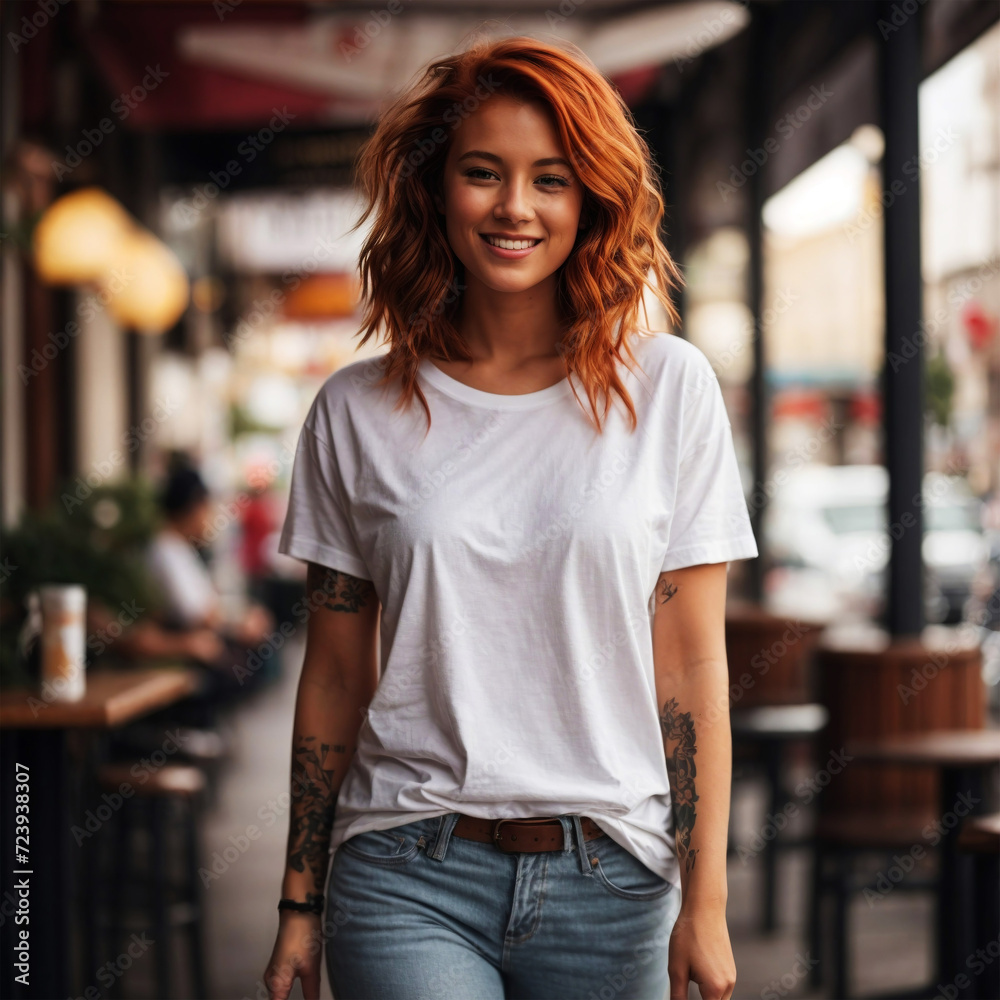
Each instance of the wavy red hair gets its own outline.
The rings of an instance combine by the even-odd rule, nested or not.
[[[430,409],[417,381],[417,366],[425,356],[472,360],[454,323],[463,287],[464,268],[451,249],[431,195],[442,190],[444,165],[454,129],[494,92],[545,104],[552,112],[564,150],[585,192],[581,217],[589,222],[557,275],[557,308],[567,330],[560,345],[568,375],[574,371],[585,388],[598,433],[603,431],[596,399],[603,393],[605,415],[614,391],[630,413],[633,431],[637,423],[635,409],[615,367],[623,349],[636,364],[625,333],[636,329],[646,287],[661,301],[672,324],[681,321],[670,294],[684,282],[659,235],[664,206],[649,151],[619,93],[579,49],[566,42],[564,48],[525,35],[474,41],[466,50],[430,63],[417,81],[380,113],[374,132],[361,151],[354,170],[366,207],[354,230],[376,213],[359,256],[364,310],[361,345],[382,327],[389,342],[379,386],[400,378],[400,406],[408,406],[417,394],[430,422]]]

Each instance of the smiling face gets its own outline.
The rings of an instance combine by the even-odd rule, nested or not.
[[[444,198],[435,194],[435,203],[445,217],[446,234],[453,251],[466,267],[466,286],[473,294],[477,283],[499,292],[526,291],[551,278],[554,292],[554,274],[572,252],[578,233],[585,191],[569,165],[550,111],[543,103],[524,103],[504,94],[491,95],[457,130],[444,166],[443,181]],[[494,248],[489,239],[513,241]]]

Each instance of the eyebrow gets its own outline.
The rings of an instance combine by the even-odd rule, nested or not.
[[[504,163],[502,158],[495,154],[480,150],[470,150],[460,156],[456,162],[459,163],[466,159],[476,157],[488,160],[500,164]],[[563,165],[571,169],[568,161],[561,157],[551,157],[537,160],[531,165],[536,167],[552,165]]]

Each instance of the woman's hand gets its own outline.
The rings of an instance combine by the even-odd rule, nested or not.
[[[248,607],[245,614],[241,620],[228,630],[240,644],[247,646],[254,646],[263,642],[276,625],[274,617],[270,611],[262,605],[254,603]]]
[[[671,935],[669,953],[670,1000],[687,1000],[689,980],[698,983],[702,1000],[728,1000],[732,997],[736,979],[736,969],[725,914],[725,903],[718,903],[711,906],[688,910],[683,904]]]
[[[281,910],[278,936],[268,965],[264,973],[264,982],[269,992],[269,1000],[288,1000],[296,977],[301,978],[304,1000],[319,1000],[320,990],[320,969],[322,948],[321,919],[315,914]]]
[[[184,641],[187,654],[205,664],[210,666],[218,663],[226,652],[226,646],[220,637],[212,628],[197,628],[185,634]]]

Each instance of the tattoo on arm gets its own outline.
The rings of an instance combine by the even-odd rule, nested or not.
[[[307,587],[311,595],[322,592],[321,604],[329,610],[356,613],[376,596],[373,581],[362,579],[334,569],[310,563],[307,576]]]
[[[696,752],[696,740],[694,723],[690,712],[681,713],[676,699],[672,698],[667,701],[660,717],[661,725],[665,738],[673,744],[672,753],[668,751],[666,763],[674,811],[676,840],[679,858],[684,862],[688,873],[693,869],[698,851],[690,847],[692,831],[696,820],[696,804],[699,798],[695,790],[696,767],[694,759]]]
[[[312,891],[307,891],[307,901],[312,902],[323,899],[327,869],[329,845],[338,794],[332,787],[334,769],[329,766],[332,754],[346,754],[346,746],[318,743],[316,736],[300,736],[294,749],[292,765],[292,801],[287,852],[288,865],[298,872],[305,872],[307,866],[313,877]]]
[[[677,585],[665,579],[659,580],[659,599],[658,603],[662,605],[666,603],[676,594],[678,589]]]

